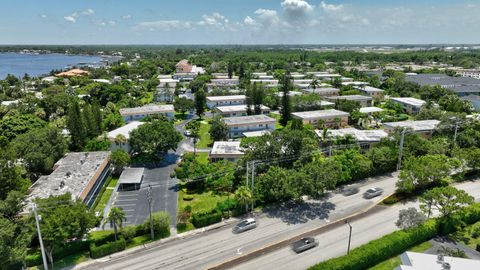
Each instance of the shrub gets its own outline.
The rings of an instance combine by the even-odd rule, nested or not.
[[[38,253],[27,255],[25,258],[25,262],[28,267],[30,267],[42,264],[42,258],[40,252],[36,252]]]
[[[96,231],[90,232],[88,237],[89,241],[93,242],[95,245],[99,246],[104,244],[115,240],[114,232],[112,230],[109,230],[105,231]]]
[[[182,222],[181,222],[177,224],[176,227],[178,231],[182,231],[186,229],[187,228],[187,224]]]
[[[197,228],[199,228],[207,226],[216,223],[220,222],[222,219],[222,213],[217,210],[212,211],[214,212],[200,213],[194,213],[192,216],[192,224]]]
[[[195,198],[191,195],[186,194],[186,195],[183,196],[183,200],[186,201],[190,201],[194,199]]]
[[[471,237],[474,238],[479,238],[480,236],[480,224],[476,224],[472,226],[471,231]]]
[[[90,256],[93,258],[97,258],[101,257],[120,251],[124,250],[126,247],[126,243],[122,236],[121,238],[120,236],[120,240],[112,242],[108,242],[105,244],[98,246],[96,246],[93,242],[90,246]]]
[[[170,215],[166,212],[162,211],[154,213],[153,212],[152,218],[153,216],[153,227],[155,234],[156,237],[164,238],[170,236],[170,227],[171,219]],[[149,232],[150,230],[150,217],[147,217],[143,226],[145,232]]]
[[[130,241],[132,239],[136,236],[137,236],[138,231],[137,226],[127,226],[123,228],[121,232],[122,235],[126,241]],[[143,234],[143,229],[142,232]]]

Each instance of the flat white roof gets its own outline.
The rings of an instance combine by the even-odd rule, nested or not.
[[[241,149],[240,145],[240,141],[231,141],[233,142],[227,141],[215,141],[211,150],[210,155],[243,155],[243,151]]]
[[[270,123],[274,123],[277,121],[273,118],[269,117],[265,115],[252,115],[248,116],[244,116],[234,117],[222,118],[222,122],[223,120],[227,126],[231,126],[246,125],[255,124]]]
[[[145,123],[146,122],[133,121],[123,126],[109,132],[108,131],[107,137],[112,140],[114,140],[118,135],[122,135],[127,139],[129,139],[129,133],[134,130],[138,128],[141,125]]]
[[[377,107],[364,107],[359,109],[359,111],[362,113],[371,113],[380,112],[384,111],[384,109]]]
[[[384,138],[388,137],[388,133],[382,130],[361,130],[354,128],[343,128],[345,129],[328,130],[328,134],[329,134],[333,137],[343,137],[347,135],[350,135],[354,137],[357,141],[362,142],[378,142],[383,138]],[[319,137],[321,137],[323,132],[322,130],[315,130],[315,131]]]
[[[369,92],[383,92],[385,91],[379,88],[368,86],[364,86],[362,87],[356,87],[356,89],[358,89],[362,91],[364,91],[368,93]]]
[[[207,100],[212,102],[221,101],[241,100],[245,100],[246,98],[246,96],[244,95],[229,95],[227,96],[211,96],[207,97]]]
[[[262,131],[257,131],[243,132],[243,135],[248,138],[251,137],[258,137],[268,134],[272,133],[271,132],[271,130],[260,130]]]
[[[326,78],[341,77],[341,75],[340,74],[336,74],[322,73],[313,73],[314,76],[320,78]]]
[[[391,122],[387,122],[383,123],[384,126],[388,128],[394,129],[395,128],[408,128],[413,130],[414,131],[431,131],[435,129],[440,122],[441,121],[435,120],[420,120],[416,121],[410,120],[409,121]]]
[[[217,110],[223,113],[236,112],[246,112],[247,110],[247,105],[233,105],[231,106],[217,106],[216,109]],[[264,105],[261,105],[261,109],[262,111],[267,110],[271,109],[270,108]],[[254,109],[252,106],[252,110]]]
[[[122,116],[127,115],[147,114],[164,113],[170,112],[174,112],[174,106],[172,105],[164,105],[148,104],[140,107],[128,108],[123,108],[119,110],[119,111]]]
[[[368,82],[354,81],[350,81],[348,82],[343,82],[340,84],[345,85],[357,85],[355,86],[362,85],[366,85],[370,84]]]
[[[302,94],[304,93],[297,91],[289,91],[289,96],[303,95]],[[277,96],[281,97],[283,96],[283,92],[279,92],[278,91]]]
[[[160,81],[158,82],[163,83],[178,83],[179,81],[180,80],[169,78],[163,78],[158,80]]]
[[[335,117],[348,117],[349,113],[334,109],[329,109],[327,110],[320,110],[312,111],[296,112],[292,113],[292,115],[298,118],[303,119],[319,119]]]
[[[130,168],[124,168],[119,178],[119,183],[122,184],[140,184],[142,181],[144,172],[144,168],[143,167],[137,168],[132,168],[128,167]]]
[[[359,95],[345,95],[343,96],[332,96],[326,97],[327,99],[336,100],[352,100],[357,101],[370,100],[374,99],[372,97]]]
[[[471,259],[444,256],[441,263],[437,255],[412,252],[408,251],[400,255],[402,263],[398,269],[421,270],[437,270],[447,269],[441,265],[446,262],[450,267],[449,269],[455,270],[458,269],[480,269],[480,261]]]
[[[420,99],[409,97],[397,97],[393,98],[390,98],[391,100],[404,104],[416,107],[420,107],[426,103],[425,101]]]

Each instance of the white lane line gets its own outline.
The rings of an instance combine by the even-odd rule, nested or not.
[[[135,199],[122,199],[120,198],[116,200],[117,202],[124,201],[137,201],[138,199],[139,198]]]
[[[137,209],[123,209],[124,212],[134,211]]]
[[[119,196],[122,197],[137,196],[139,195],[137,194],[123,194],[119,193]]]
[[[136,204],[129,204],[119,205],[115,204],[116,207],[120,207],[131,206],[136,206]]]

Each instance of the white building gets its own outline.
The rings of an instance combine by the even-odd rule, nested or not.
[[[395,270],[458,270],[469,270],[480,269],[480,261],[476,260],[463,258],[451,257],[440,255],[428,254],[412,252],[408,251],[400,255],[401,265],[395,268]]]
[[[344,128],[342,129],[335,129],[327,131],[328,137],[333,139],[341,137],[352,136],[364,149],[368,148],[372,145],[381,141],[381,139],[388,137],[388,133],[382,130],[361,130],[354,128]],[[316,133],[321,139],[323,135],[323,130],[315,130]]]
[[[436,128],[440,122],[441,121],[435,120],[418,120],[416,121],[412,120],[408,120],[410,121],[388,122],[382,123],[386,131],[390,133],[396,130],[397,129],[406,129],[423,135],[429,137],[433,132]]]
[[[170,78],[161,78],[163,79],[159,79],[159,83],[156,88],[157,92],[155,96],[155,100],[159,102],[173,102],[175,90],[177,85],[179,82],[179,80]]]
[[[358,90],[364,95],[369,96],[373,98],[383,99],[384,94],[384,90],[377,88],[369,86],[359,86],[354,88]]]
[[[274,118],[269,117],[265,115],[249,115],[251,116],[230,117],[226,118],[222,118],[222,119],[229,129],[229,138],[237,138],[243,136],[244,132],[256,131],[267,130],[274,130],[276,121]]]
[[[368,96],[356,95],[345,95],[343,96],[336,96],[324,97],[328,100],[335,102],[339,100],[346,100],[355,101],[359,103],[360,103],[361,107],[368,107],[372,106],[372,104],[373,98]]]
[[[120,113],[126,123],[133,121],[138,121],[148,116],[159,115],[167,117],[169,119],[173,119],[174,115],[174,109],[173,105],[164,105],[148,104],[140,107],[130,108],[123,108],[119,110]]]
[[[218,106],[242,105],[246,103],[246,96],[244,95],[229,95],[227,96],[211,96],[207,97],[207,105],[210,109],[214,108]]]
[[[359,112],[371,115],[371,114],[376,113],[378,113],[384,111],[384,109],[377,107],[363,107],[359,109]]]
[[[353,86],[366,86],[370,83],[367,82],[357,81],[348,81],[340,83],[344,86],[352,85]]]
[[[209,155],[210,158],[213,162],[221,160],[235,161],[241,158],[244,154],[241,147],[240,146],[240,141],[231,141],[233,142],[225,141],[215,141],[213,145],[212,149]]]
[[[338,96],[340,91],[338,88],[328,87],[323,87],[319,88],[312,89],[310,88],[301,90],[307,93],[314,93],[324,97],[333,96]]]
[[[250,80],[251,84],[258,83],[256,84],[261,84],[267,86],[275,87],[278,86],[279,82],[279,81],[275,79],[270,79],[263,78],[259,79],[252,79]]]
[[[390,98],[393,102],[398,103],[401,105],[405,112],[412,114],[418,113],[423,105],[426,103],[425,101],[420,99],[409,97],[403,97],[405,98],[399,97],[395,97],[397,98]]]
[[[213,109],[215,112],[225,117],[246,116],[247,114],[247,105],[234,105],[230,106],[218,106]],[[262,105],[260,107],[262,115],[263,114],[268,115],[270,112],[270,108],[266,106]],[[251,109],[253,112],[254,110],[253,105]]]
[[[349,113],[333,109],[326,110],[309,111],[301,112],[295,112],[291,114],[293,118],[301,119],[304,124],[316,124],[321,122],[327,127],[331,127],[337,125],[341,127],[346,126],[348,122]]]
[[[132,121],[125,125],[109,132],[107,133],[107,137],[111,144],[110,150],[113,151],[117,149],[122,149],[128,152],[130,151],[130,147],[128,143],[129,135],[130,137],[130,132],[136,129],[141,125],[145,123],[146,122]],[[123,142],[118,139],[122,138],[126,140]]]

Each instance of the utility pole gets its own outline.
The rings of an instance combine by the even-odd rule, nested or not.
[[[252,161],[252,182],[251,193],[252,199],[251,208],[252,212],[254,208],[254,200],[253,196],[254,192],[254,186],[255,170],[255,161]]]
[[[348,242],[347,255],[349,254],[350,250],[351,241],[352,231],[352,227],[348,220],[345,220],[345,224],[348,224],[349,228],[349,238]]]
[[[42,258],[45,270],[48,270],[48,264],[46,258],[43,242],[42,238],[41,233],[40,227],[39,220],[40,219],[37,213],[36,206],[35,202],[33,205],[33,208],[36,224],[38,236],[39,241],[41,249]]]
[[[397,171],[401,169],[401,163],[403,151],[404,142],[405,132],[406,134],[406,129],[404,128],[401,133],[400,144],[399,149],[399,153],[397,167]]]
[[[456,141],[458,129],[458,122],[459,121],[455,122],[455,128],[454,133],[453,144],[456,145]]]
[[[249,184],[249,164],[250,164],[247,160],[246,169],[246,187],[248,190]],[[246,206],[246,211],[248,214],[248,203],[244,206]]]
[[[152,196],[152,188],[149,184],[149,186],[146,193],[148,204],[149,202],[150,224],[150,229],[151,239],[154,240],[153,220],[152,213],[152,207],[151,205],[153,197]]]

